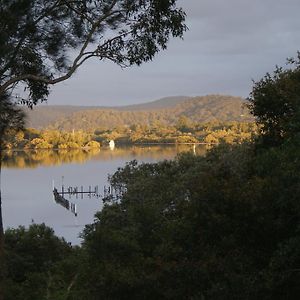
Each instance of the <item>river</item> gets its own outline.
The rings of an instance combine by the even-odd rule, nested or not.
[[[179,153],[189,151],[202,155],[205,153],[205,146],[182,145],[176,146],[172,145],[164,146],[152,145],[154,146],[139,146],[108,148],[103,148],[90,151],[77,150],[67,151],[13,151],[5,153],[3,164],[1,183],[2,184],[3,216],[4,227],[28,226],[32,223],[44,223],[55,230],[56,235],[63,237],[69,242],[76,244],[80,243],[79,235],[86,224],[93,222],[95,212],[102,209],[102,198],[85,196],[84,198],[73,196],[64,196],[67,200],[76,205],[77,216],[69,210],[55,202],[52,191],[54,186],[61,190],[63,184],[65,189],[70,186],[79,188],[83,187],[85,191],[89,191],[89,186],[93,187],[98,186],[99,193],[103,194],[104,186],[107,186],[107,178],[109,174],[113,174],[118,168],[123,166],[129,161],[135,159],[139,162],[155,162],[166,159],[172,159]]]

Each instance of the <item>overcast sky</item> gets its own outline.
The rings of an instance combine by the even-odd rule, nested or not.
[[[247,97],[251,89],[252,79],[258,80],[268,71],[273,71],[276,64],[285,66],[286,58],[295,56],[300,47],[300,0],[179,0],[179,4],[186,11],[189,31],[185,33],[184,40],[177,39],[171,41],[167,50],[158,54],[153,61],[138,67],[123,69],[109,62],[90,61],[77,72],[73,78],[52,88],[48,104],[97,105],[108,105],[112,106],[146,102],[168,96],[183,95],[190,96],[205,95],[215,93]]]

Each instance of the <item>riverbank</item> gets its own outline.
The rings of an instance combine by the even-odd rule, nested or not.
[[[55,150],[70,149],[85,149],[83,150],[96,149],[108,145],[112,148],[115,146],[126,145],[128,146],[139,145],[214,145],[223,142],[230,144],[241,143],[247,140],[251,140],[257,133],[257,126],[253,123],[241,123],[234,122],[230,123],[194,124],[189,127],[179,128],[169,126],[160,128],[140,125],[129,128],[125,127],[110,129],[96,130],[92,132],[76,131],[69,132],[53,130],[45,130],[27,129],[12,136],[4,145],[4,149],[51,149]]]

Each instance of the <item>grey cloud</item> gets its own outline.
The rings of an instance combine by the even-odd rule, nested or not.
[[[190,30],[186,33],[183,40],[171,40],[167,51],[161,53],[150,63],[124,70],[110,63],[96,62],[90,62],[71,80],[54,88],[49,100],[50,104],[58,103],[100,105],[114,105],[145,101],[169,95],[198,95],[210,93],[225,93],[229,94],[247,96],[251,88],[251,79],[257,80],[268,71],[272,71],[276,64],[283,65],[287,57],[293,56],[300,47],[300,0],[181,0],[177,2],[187,11],[187,24]]]

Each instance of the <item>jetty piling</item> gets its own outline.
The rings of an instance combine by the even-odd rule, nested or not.
[[[77,208],[76,203],[71,202],[72,195],[77,199],[79,198],[83,199],[85,194],[90,200],[92,197],[97,198],[102,198],[103,203],[109,199],[117,198],[117,193],[113,187],[109,186],[104,186],[103,190],[104,194],[102,196],[99,192],[99,185],[94,186],[94,187],[90,184],[86,190],[81,184],[80,188],[77,186],[73,186],[64,187],[64,176],[62,176],[62,184],[60,192],[54,185],[54,180],[53,183],[53,189],[54,199],[57,204],[59,204],[65,208],[70,211],[77,217]],[[69,200],[67,200],[65,195],[68,195]]]
[[[90,185],[89,184],[87,191],[86,189],[85,191],[83,186],[80,186],[80,187],[80,191],[78,186],[73,187],[71,186],[70,186],[67,188],[66,189],[64,185],[62,185],[60,193],[57,188],[53,187],[53,191],[56,190],[58,194],[62,196],[69,195],[69,198],[71,198],[71,196],[75,196],[77,200],[80,194],[82,200],[85,194],[89,197],[89,198],[94,197],[98,198],[103,196],[99,194],[99,189],[98,185],[97,185],[93,187]]]

